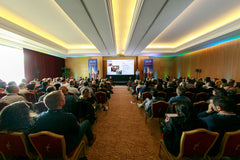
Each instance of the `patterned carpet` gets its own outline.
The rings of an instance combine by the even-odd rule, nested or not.
[[[114,86],[113,92],[112,96],[109,102],[109,110],[106,112],[99,110],[97,112],[98,121],[93,126],[93,132],[97,135],[97,139],[93,145],[87,149],[87,156],[88,160],[159,160],[158,156],[159,148],[160,130],[159,126],[158,119],[149,119],[147,124],[145,124],[144,114],[144,110],[137,107],[136,103],[131,103],[132,100],[134,100],[132,96],[128,90],[127,92],[127,86]]]

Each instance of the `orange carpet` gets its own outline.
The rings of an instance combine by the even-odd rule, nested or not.
[[[113,93],[109,102],[109,110],[106,112],[99,110],[97,112],[98,121],[93,126],[93,132],[97,135],[97,139],[93,145],[87,149],[87,153],[86,153],[88,160],[159,160],[158,156],[159,148],[160,130],[160,126],[157,119],[149,119],[147,124],[145,124],[144,114],[144,110],[137,107],[136,103],[129,103],[134,99],[128,90],[127,92],[127,86],[114,86]]]

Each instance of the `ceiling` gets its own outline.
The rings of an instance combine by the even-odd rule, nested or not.
[[[61,57],[98,56],[175,56],[180,55],[234,39],[240,38],[240,0],[0,0],[0,44],[17,47],[22,47]]]

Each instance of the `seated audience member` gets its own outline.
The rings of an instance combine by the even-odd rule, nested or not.
[[[15,81],[12,81],[8,82],[7,86],[17,86],[16,82]]]
[[[165,99],[161,97],[158,97],[158,90],[151,90],[152,99],[151,100],[147,98],[146,99],[142,104],[137,103],[139,104],[137,104],[139,107],[140,108],[144,107],[145,111],[148,112],[148,117],[151,117],[152,115],[152,113],[151,106],[153,102],[156,102],[162,100],[160,101],[165,101]]]
[[[75,104],[78,100],[79,98],[74,95],[69,94],[68,91],[67,87],[66,86],[62,86],[61,88],[60,86],[60,90],[63,92],[65,99],[65,103],[62,108],[66,111],[72,112],[70,111],[73,109],[71,109]]]
[[[2,81],[0,81],[0,93],[1,93],[5,92],[6,86],[6,82]]]
[[[128,91],[129,91],[131,86],[130,86],[133,81],[134,81],[130,75],[128,82],[127,81]]]
[[[194,87],[191,91],[196,94],[197,93],[204,92],[205,90],[203,87],[203,82],[199,81],[195,82],[194,85],[195,89]]]
[[[204,122],[197,118],[198,117],[194,114],[193,109],[192,103],[187,101],[178,101],[175,107],[177,115],[179,116],[175,117],[166,117],[165,121],[162,123],[162,127],[163,139],[167,149],[168,149],[169,152],[175,156],[177,156],[179,153],[180,145],[180,141],[182,134],[183,131],[187,131],[199,128],[207,128],[206,124]]]
[[[157,82],[156,89],[159,91],[163,91],[163,83],[162,79],[158,79]]]
[[[220,144],[222,138],[225,132],[234,131],[240,129],[240,116],[235,114],[234,112],[235,110],[235,105],[233,101],[228,97],[217,97],[213,99],[213,104],[209,106],[208,110],[204,112],[199,113],[198,116],[200,118],[207,124],[208,128],[208,130],[218,132],[220,135],[216,143],[215,147],[212,148],[211,153],[212,154],[214,155],[218,153],[218,151]]]
[[[171,107],[172,103],[175,103],[180,101],[184,101],[191,102],[190,98],[189,98],[185,96],[184,96],[186,89],[183,87],[178,87],[176,90],[177,96],[175,97],[171,97],[169,100],[169,104]],[[170,107],[169,108],[170,110]]]
[[[24,94],[29,92],[26,88],[26,84],[24,83],[20,83],[19,86],[19,94],[25,95]]]
[[[23,132],[26,134],[28,134],[30,129],[34,123],[34,121],[31,117],[30,119],[30,112],[29,114],[30,108],[25,102],[21,101],[17,102],[15,102],[11,104],[4,107],[0,114],[0,130],[2,130],[10,132]]]
[[[95,80],[93,80],[92,83],[91,87],[95,89],[95,92],[98,88],[98,86]]]
[[[77,88],[75,88],[75,82],[72,80],[70,80],[69,85],[71,85],[67,87],[69,92],[74,93],[77,97],[79,94],[79,92]]]
[[[138,80],[136,80],[138,79],[134,80],[134,84],[133,82],[131,88],[132,86],[132,95],[136,94],[136,90],[134,89],[137,89],[133,87],[136,85],[137,87],[138,83]]]
[[[95,113],[93,105],[94,101],[92,101],[91,96],[91,94],[87,88],[85,88],[82,92],[80,97],[80,101],[78,103],[77,101],[76,107],[81,108],[80,111],[80,114],[82,115],[78,115],[75,117],[79,118],[77,119],[81,118],[89,120],[91,123],[92,125],[96,119],[95,114]],[[79,114],[79,112],[77,113],[78,114]]]
[[[236,94],[240,94],[240,82],[235,82],[235,86],[234,86],[236,90]],[[0,86],[0,88],[1,88],[1,87]]]
[[[42,84],[42,88],[39,88],[38,92],[46,92],[47,87],[49,86],[49,82],[45,81],[47,82],[43,82]]]
[[[39,97],[38,102],[39,102],[43,101],[44,97],[49,93],[56,90],[57,89],[53,86],[49,86],[48,88],[47,86],[46,93],[45,94]]]
[[[150,81],[145,81],[144,86],[142,89],[140,89],[139,93],[138,98],[142,100],[142,93],[144,92],[151,91],[151,87],[150,89],[151,85]]]
[[[60,90],[59,89],[61,86],[61,84],[59,83],[54,83],[54,88],[55,86],[56,90]]]
[[[88,120],[86,120],[79,124],[76,118],[72,113],[68,113],[63,111],[62,108],[65,103],[65,99],[63,94],[62,91],[54,91],[50,93],[44,98],[44,103],[45,103],[49,110],[45,112],[42,112],[37,118],[35,124],[30,132],[34,133],[42,131],[49,131],[57,134],[64,135],[65,140],[66,144],[66,150],[67,154],[71,153],[78,145],[80,142],[84,134],[86,134],[88,141],[89,146],[92,145],[95,140],[95,136],[93,135],[90,123]]]
[[[82,90],[86,88],[89,89],[90,93],[91,93],[92,97],[95,97],[95,93],[93,91],[91,87],[89,87],[89,85],[88,81],[84,81],[83,83],[83,87],[80,88],[80,92],[81,94]]]
[[[80,96],[78,97],[82,100],[84,100],[88,102],[93,105],[95,103],[95,99],[93,98],[92,98],[91,94],[87,88],[83,89]]]
[[[107,94],[107,98],[110,99],[111,98],[110,93],[111,92],[106,92],[108,91],[104,88],[104,84],[105,83],[101,82],[97,91],[97,92],[101,91],[106,93]]]
[[[36,83],[34,82],[29,82],[31,83],[27,84],[27,86],[26,86],[28,91],[32,93],[36,93],[35,89],[36,87]]]
[[[18,94],[19,90],[18,86],[12,85],[13,86],[9,86],[6,88],[7,94],[7,95],[1,98],[0,101],[1,102],[7,103],[9,104],[19,101],[26,101],[24,97],[19,95]]]
[[[171,82],[167,82],[167,89],[166,87],[163,91],[167,93],[169,96],[169,94],[174,92],[177,90],[174,88],[174,84]]]

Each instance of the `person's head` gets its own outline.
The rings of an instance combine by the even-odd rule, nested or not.
[[[158,90],[154,89],[151,90],[151,95],[154,97],[158,97]]]
[[[191,120],[192,119],[194,115],[193,106],[191,102],[185,101],[178,101],[175,106],[175,110],[179,117],[182,118],[183,121]]]
[[[183,87],[179,86],[176,90],[177,95],[184,95],[186,91],[187,90]]]
[[[88,86],[89,82],[88,84],[88,81],[84,81],[83,85],[86,86]]]
[[[41,84],[45,87],[47,87],[49,83],[46,81]]]
[[[54,109],[61,109],[62,107],[65,103],[65,98],[63,92],[60,90],[56,91],[53,91],[45,96],[43,100],[43,101],[47,107],[48,108],[51,110]]]
[[[61,86],[61,84],[59,83],[55,83],[54,86],[56,89],[56,90],[60,90],[59,89]]]
[[[16,82],[14,81],[10,81],[9,83],[8,81],[8,86],[14,86],[12,85],[17,86]]]
[[[224,97],[217,97],[213,99],[213,102],[216,107],[216,108],[219,112],[223,111],[228,112],[234,112],[235,110],[235,105],[233,101],[233,100],[226,96]]]
[[[74,80],[70,80],[70,83],[69,81],[70,86],[74,86],[75,85],[75,81]]]
[[[68,94],[68,90],[66,86],[61,86],[60,89],[63,93],[64,94]]]
[[[83,99],[87,99],[89,94],[89,89],[86,88],[82,90],[80,98]]]
[[[27,84],[27,89],[31,91],[35,89],[35,83],[31,83]]]
[[[222,97],[227,96],[227,91],[223,88],[215,88],[213,91],[213,95],[218,97]]]
[[[227,83],[227,81],[224,77],[222,80],[221,78],[222,83]]]
[[[11,131],[19,131],[19,126],[20,126],[30,119],[29,114],[30,108],[26,103],[22,101],[19,101],[8,105],[4,107],[0,114],[0,125],[2,130]]]
[[[20,83],[19,86],[20,89],[24,89],[26,86],[26,84],[24,83]]]
[[[96,81],[94,79],[92,82],[92,85],[96,85]]]
[[[217,80],[215,81],[215,85],[217,88],[221,88],[223,83],[221,80]]]
[[[0,83],[0,88],[1,88],[5,89],[6,87],[6,82],[2,81]]]
[[[198,88],[202,88],[203,84],[201,81],[197,81],[196,83],[195,81],[195,87]]]
[[[55,86],[48,86],[46,90],[47,93],[49,93],[56,90]]]
[[[18,86],[16,86],[12,85],[11,87],[11,85],[7,87],[6,90],[8,93],[18,93],[19,91],[19,90]]]

